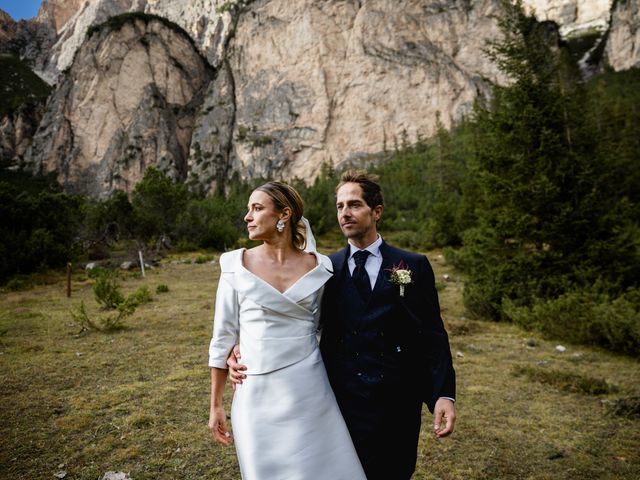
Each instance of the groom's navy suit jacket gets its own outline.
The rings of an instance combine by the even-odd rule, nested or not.
[[[385,468],[393,468],[393,479],[409,478],[415,467],[417,442],[420,425],[420,406],[424,401],[432,412],[438,397],[455,398],[455,377],[447,334],[441,318],[433,270],[425,256],[397,249],[383,242],[380,247],[382,265],[369,301],[362,301],[352,280],[347,263],[350,252],[349,246],[330,256],[334,270],[334,276],[326,285],[323,298],[321,348],[330,381],[368,478],[385,478]],[[399,287],[390,282],[391,269],[403,262],[412,273],[412,282],[405,287],[404,297],[400,295]],[[389,445],[383,440],[388,434],[398,451],[392,455],[398,459],[399,465],[390,467]],[[386,463],[380,465],[381,454]]]

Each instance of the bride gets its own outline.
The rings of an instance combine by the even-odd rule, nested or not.
[[[365,476],[330,386],[320,353],[316,334],[320,315],[319,308],[324,285],[332,275],[331,260],[315,251],[314,241],[303,214],[303,201],[291,186],[278,182],[269,182],[257,188],[250,196],[245,220],[250,239],[264,242],[253,249],[239,249],[220,256],[221,275],[216,297],[213,333],[209,350],[209,365],[211,369],[211,399],[209,427],[215,440],[225,444],[232,442],[222,401],[229,352],[239,340],[247,377],[236,389],[231,410],[231,419],[242,478],[248,480],[364,480]]]

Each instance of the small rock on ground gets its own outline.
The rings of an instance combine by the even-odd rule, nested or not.
[[[131,478],[128,474],[123,472],[118,472],[110,471],[105,473],[103,477],[99,480],[132,480]]]

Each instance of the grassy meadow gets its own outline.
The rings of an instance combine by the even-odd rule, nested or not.
[[[90,331],[81,333],[70,312],[84,302],[89,317],[99,319],[103,314],[93,297],[92,282],[83,272],[74,275],[71,298],[66,298],[63,274],[48,276],[48,281],[29,290],[0,293],[0,477],[15,480],[63,478],[96,480],[109,471],[128,472],[133,479],[240,479],[233,448],[213,444],[206,426],[209,400],[209,375],[207,359],[215,290],[219,274],[218,263],[194,263],[195,254],[168,257],[159,268],[148,271],[146,278],[124,272],[120,282],[125,295],[147,285],[154,301],[140,306],[126,321],[127,329],[112,333]],[[456,432],[449,439],[437,440],[431,435],[432,421],[425,407],[417,468],[414,479],[640,479],[640,418],[613,414],[617,400],[640,396],[640,364],[635,360],[589,348],[566,345],[564,353],[555,350],[560,341],[549,341],[511,325],[467,320],[462,305],[463,278],[445,262],[439,250],[428,253],[441,286],[440,293],[444,318],[449,330],[458,380],[458,420]],[[155,293],[159,284],[168,285],[169,293]]]

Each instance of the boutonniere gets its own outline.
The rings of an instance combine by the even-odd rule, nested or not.
[[[411,276],[412,272],[404,262],[405,261],[400,261],[400,263],[387,270],[391,273],[390,278],[391,283],[399,286],[399,293],[402,298],[404,296],[404,292],[405,286],[409,285],[412,280]]]

